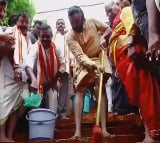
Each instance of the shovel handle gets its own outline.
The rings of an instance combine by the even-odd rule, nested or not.
[[[103,78],[103,74],[101,71],[100,75],[99,88],[98,99],[98,103],[96,117],[96,125],[99,126],[100,120],[101,105],[102,99],[102,90]],[[104,67],[104,53],[105,55],[104,50],[102,50],[101,63],[102,67]]]

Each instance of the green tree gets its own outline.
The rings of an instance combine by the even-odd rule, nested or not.
[[[27,12],[32,22],[32,20],[36,12],[35,9],[34,5],[32,0],[8,0],[8,5],[6,14],[4,19],[2,25],[6,26],[8,25],[8,21],[9,17],[13,14],[19,14],[21,12]]]

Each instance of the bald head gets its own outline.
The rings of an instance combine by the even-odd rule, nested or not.
[[[125,6],[130,6],[132,0],[106,0],[105,5],[105,9],[109,9],[108,8],[113,6],[114,4],[118,5],[122,8],[127,7]]]
[[[121,9],[120,5],[119,0],[106,0],[105,5],[105,10],[106,14],[109,18],[110,22],[112,23],[117,14],[119,13]]]
[[[108,9],[113,6],[115,2],[113,1],[115,0],[106,0],[105,5],[105,10]]]

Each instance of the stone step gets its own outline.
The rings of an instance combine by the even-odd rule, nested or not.
[[[95,113],[83,116],[82,123],[82,135],[83,137],[81,141],[71,141],[67,139],[71,137],[72,137],[74,133],[75,129],[75,125],[73,116],[68,120],[63,120],[57,119],[56,124],[55,131],[54,135],[55,139],[54,141],[46,141],[49,143],[49,142],[68,143],[72,142],[79,143],[83,142],[84,143],[94,143],[92,142],[98,143],[96,142],[101,143],[105,142],[110,143],[134,143],[142,141],[144,137],[144,129],[142,121],[139,115],[132,115],[114,116],[110,114],[108,120],[107,125],[107,129],[110,133],[116,135],[111,139],[104,139],[100,141],[96,141],[92,139],[93,133],[93,129],[95,122]],[[24,142],[29,143],[28,136],[28,123],[25,119],[25,118],[20,121],[18,126],[17,127],[17,131],[15,135],[15,140],[18,142]]]
[[[138,134],[122,135],[118,135],[110,139],[106,139],[98,140],[95,141],[92,137],[85,137],[85,135],[83,135],[84,137],[80,140],[76,140],[72,141],[68,139],[65,139],[63,138],[64,136],[62,132],[61,137],[62,137],[61,139],[59,138],[60,139],[55,138],[54,140],[50,141],[43,141],[33,142],[28,140],[28,135],[26,134],[19,134],[15,136],[16,143],[132,143],[141,142],[143,140],[144,136],[143,132],[142,134]],[[70,137],[69,135],[68,137]]]

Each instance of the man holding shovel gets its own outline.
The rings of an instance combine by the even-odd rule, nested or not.
[[[103,72],[104,74],[104,78],[103,82],[107,81],[111,74],[111,69],[106,56],[105,59],[105,64],[104,68],[101,66],[100,61],[102,54],[101,44],[100,43],[104,44],[106,42],[105,41],[104,37],[111,31],[109,27],[109,26],[94,19],[85,19],[84,14],[80,7],[76,6],[74,6],[69,8],[68,13],[69,20],[72,27],[71,31],[69,31],[67,39],[67,43],[69,48],[75,57],[78,67],[77,65],[75,76],[74,78],[75,80],[76,95],[75,102],[75,118],[76,128],[74,136],[70,139],[77,139],[81,138],[81,121],[83,105],[83,99],[85,94],[88,87],[94,86],[97,88],[99,83],[97,73],[99,73]],[[107,137],[111,135],[107,132],[106,125],[106,120],[107,100],[105,94],[105,90],[103,90],[102,102],[101,107],[101,119],[102,133],[103,137]]]

